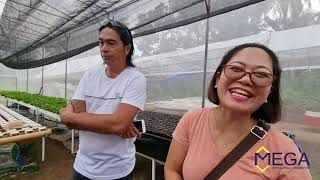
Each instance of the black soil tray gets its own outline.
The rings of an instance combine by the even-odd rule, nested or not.
[[[137,152],[144,154],[160,161],[165,162],[166,158],[172,138],[172,134],[177,124],[181,118],[181,116],[174,115],[163,113],[157,112],[143,111],[138,114],[138,119],[145,119],[146,125],[147,133],[143,134],[141,138],[137,138],[135,143]]]

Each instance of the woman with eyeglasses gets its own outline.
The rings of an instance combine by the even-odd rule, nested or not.
[[[263,45],[252,43],[237,46],[227,52],[224,56],[212,78],[208,91],[208,97],[210,101],[217,105],[218,107],[198,109],[186,113],[179,122],[173,134],[173,137],[165,165],[165,178],[169,180],[174,180],[183,179],[187,180],[220,179],[224,180],[235,179],[288,179],[312,179],[308,168],[309,162],[306,155],[302,155],[293,141],[278,130],[271,128],[265,132],[263,127],[259,126],[263,121],[267,123],[275,123],[279,121],[281,117],[281,108],[280,85],[281,71],[278,59],[274,52]],[[225,157],[225,163],[230,163],[226,155],[231,154],[238,153],[237,150],[230,153],[234,148],[242,150],[239,144],[250,147],[233,164],[224,171],[216,169],[212,171]],[[248,136],[256,136],[259,138],[251,147],[247,145],[245,140]],[[208,178],[210,173],[219,171],[220,175]],[[255,134],[253,130],[257,127],[259,133]]]

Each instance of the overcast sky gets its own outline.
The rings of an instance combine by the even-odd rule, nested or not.
[[[5,5],[5,2],[8,0],[1,0],[0,3],[0,19],[3,11],[3,9]]]

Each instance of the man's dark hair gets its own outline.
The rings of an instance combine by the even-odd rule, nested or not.
[[[99,33],[104,29],[108,27],[116,31],[119,35],[121,40],[125,46],[131,44],[131,48],[127,56],[126,57],[126,65],[128,66],[135,67],[135,66],[132,61],[133,51],[134,53],[134,47],[132,35],[130,30],[125,25],[118,21],[115,21],[111,20],[113,21],[108,21],[106,24],[102,25],[99,29]]]
[[[251,114],[251,117],[255,119],[260,119],[264,120],[269,123],[275,123],[279,121],[281,117],[282,103],[280,92],[280,88],[281,70],[278,58],[274,52],[267,47],[263,45],[255,43],[247,43],[245,44],[239,45],[235,47],[230,50],[224,55],[213,76],[210,83],[208,90],[208,99],[215,104],[219,104],[220,102],[217,91],[215,87],[217,78],[219,78],[223,70],[223,66],[229,62],[237,53],[243,49],[251,47],[255,48],[259,48],[265,51],[270,57],[272,61],[273,75],[277,76],[276,77],[272,84],[271,91],[267,99],[267,103],[265,103],[259,107],[256,111]]]

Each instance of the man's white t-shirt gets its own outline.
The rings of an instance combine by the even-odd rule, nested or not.
[[[98,114],[112,114],[117,108],[120,103],[125,103],[137,107],[141,110],[143,110],[146,98],[146,80],[144,75],[133,67],[129,67],[124,70],[114,79],[107,77],[105,73],[106,66],[103,65],[86,72],[81,79],[73,98],[76,99],[86,101],[86,112]],[[86,131],[79,131],[79,148],[74,165],[74,169],[79,173],[91,179],[100,180],[116,179],[127,176],[134,169],[135,163],[135,148],[134,144],[135,138],[123,138],[117,135],[111,134],[102,134]]]

